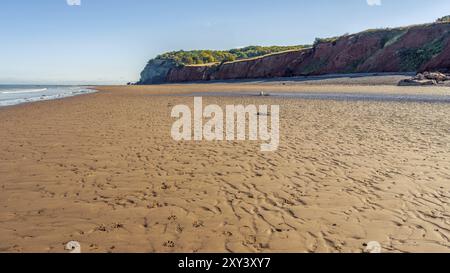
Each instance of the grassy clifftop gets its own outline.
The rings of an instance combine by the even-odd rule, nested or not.
[[[164,61],[171,61],[179,65],[190,65],[214,63],[219,63],[254,58],[274,53],[292,50],[298,50],[310,47],[309,45],[298,45],[296,46],[251,46],[237,49],[225,50],[209,50],[177,51],[165,53],[158,56],[154,59]]]

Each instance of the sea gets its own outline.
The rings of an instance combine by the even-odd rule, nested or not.
[[[0,85],[0,107],[7,106],[15,105],[25,103],[49,100],[58,99],[79,95],[92,93],[97,91],[93,90],[88,86],[74,86],[52,85]]]

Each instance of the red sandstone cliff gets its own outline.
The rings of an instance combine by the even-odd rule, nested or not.
[[[141,83],[201,81],[216,80],[283,77],[345,73],[394,72],[412,72],[426,70],[450,71],[450,23],[435,23],[394,29],[372,30],[350,35],[318,41],[313,48],[296,51],[283,52],[257,58],[238,61],[221,64],[186,66],[179,67],[150,63],[142,73]],[[158,75],[158,81],[151,77],[146,75]]]

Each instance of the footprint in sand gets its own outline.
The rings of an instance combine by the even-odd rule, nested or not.
[[[168,241],[163,244],[164,247],[173,248],[175,247],[175,243],[172,241]]]
[[[193,223],[193,227],[195,228],[199,228],[204,226],[204,225],[203,221],[199,220],[200,221],[196,221]]]

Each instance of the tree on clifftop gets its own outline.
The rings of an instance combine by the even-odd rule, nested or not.
[[[445,16],[438,19],[437,20],[436,22],[441,23],[443,23],[450,22],[450,15],[446,16]]]

